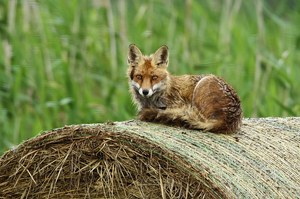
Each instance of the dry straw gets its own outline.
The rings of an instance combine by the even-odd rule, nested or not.
[[[200,132],[136,121],[117,122],[113,123],[89,125],[75,125],[53,130],[45,133],[23,143],[16,148],[5,153],[0,160],[0,198],[164,198],[300,198],[300,118],[266,118],[262,119],[244,119],[242,129],[238,134],[230,135],[220,135]]]

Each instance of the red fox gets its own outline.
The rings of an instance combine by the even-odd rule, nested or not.
[[[242,115],[242,111],[239,98],[234,89],[222,79],[213,75],[188,75],[176,76],[170,75],[167,70],[169,59],[169,54],[168,47],[164,45],[159,48],[155,53],[149,56],[144,56],[136,45],[130,44],[128,54],[128,72],[129,82],[134,100],[138,106],[139,111],[138,115],[139,119],[143,121],[156,122],[171,125],[181,126],[192,129],[197,129],[217,133],[234,133],[238,131],[241,125]]]

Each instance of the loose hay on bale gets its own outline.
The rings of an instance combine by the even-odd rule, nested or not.
[[[237,134],[229,135],[219,135],[136,121],[119,122],[107,124],[83,125],[73,125],[47,132],[22,144],[15,149],[7,152],[0,158],[0,198],[145,198],[260,198],[264,197],[279,198],[300,198],[300,118],[266,118],[264,119],[246,119],[241,131]]]
[[[201,183],[197,180],[187,171],[183,168],[179,170],[178,166],[184,163],[175,157],[168,157],[164,150],[138,137],[115,132],[102,128],[103,126],[84,125],[82,126],[71,126],[48,132],[19,146],[16,150],[8,152],[1,158],[0,165],[0,172],[5,175],[0,175],[1,197],[26,198],[61,198],[62,196],[80,198],[160,198],[164,197],[173,198],[198,197],[205,196]],[[178,165],[174,165],[175,161]]]

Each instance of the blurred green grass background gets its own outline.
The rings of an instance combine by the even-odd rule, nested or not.
[[[69,124],[92,123],[130,119],[134,118],[135,112],[128,89],[126,74],[127,47],[131,43],[137,44],[144,53],[152,53],[163,44],[168,45],[170,50],[170,63],[169,70],[174,74],[183,74],[187,73],[200,74],[213,73],[226,79],[237,91],[241,98],[245,117],[288,116],[297,116],[300,112],[300,83],[299,79],[300,69],[300,3],[296,0],[277,1],[273,0],[197,0],[150,0],[146,1],[124,0],[53,0],[49,1],[27,0],[0,0],[0,154],[24,140],[34,136],[43,131]]]

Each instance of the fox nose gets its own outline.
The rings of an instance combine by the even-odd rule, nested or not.
[[[142,91],[142,92],[144,96],[148,95],[149,91],[149,90],[146,89]]]

